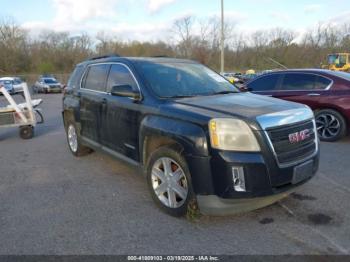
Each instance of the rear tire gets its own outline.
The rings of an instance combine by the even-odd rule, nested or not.
[[[347,132],[347,125],[346,121],[342,115],[338,112],[332,109],[326,109],[318,111],[317,111],[315,115],[317,128],[319,137],[321,141],[328,142],[334,142],[339,140],[346,136]]]
[[[194,195],[192,187],[191,176],[186,162],[184,158],[176,147],[177,146],[166,146],[160,148],[153,152],[146,166],[147,180],[149,190],[154,201],[157,206],[166,213],[177,218],[183,216],[187,213],[189,204],[194,200]]]
[[[79,133],[75,123],[71,120],[70,119],[67,123],[66,128],[66,134],[68,146],[71,152],[74,156],[79,157],[87,155],[91,153],[92,151],[91,149],[81,144],[81,137]]]
[[[20,129],[20,137],[25,140],[32,139],[34,136],[34,127],[32,126],[21,126]]]

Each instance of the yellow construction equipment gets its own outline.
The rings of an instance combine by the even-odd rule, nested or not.
[[[329,69],[335,71],[339,71],[350,72],[350,53],[334,53],[336,54],[332,54],[328,55],[328,65]]]

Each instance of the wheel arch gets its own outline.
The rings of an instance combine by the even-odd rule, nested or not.
[[[63,99],[63,106],[62,115],[64,124],[66,127],[66,123],[67,119],[70,119],[74,121],[79,127],[80,125],[80,114],[79,112],[80,104],[79,100],[73,97],[69,96],[65,96]]]
[[[139,146],[141,163],[146,164],[151,153],[159,147],[167,145],[177,145],[177,147],[184,155],[204,156],[208,156],[208,146],[205,131],[199,126],[189,122],[158,116],[148,116],[142,120],[139,137],[140,137],[140,142]]]

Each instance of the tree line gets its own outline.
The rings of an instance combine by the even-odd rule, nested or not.
[[[164,56],[193,59],[205,64],[217,70],[220,68],[220,22],[218,18],[202,20],[189,16],[174,21],[169,39],[165,41],[148,42],[132,41],[127,42],[114,37],[105,32],[99,32],[95,37],[85,33],[74,36],[68,32],[42,31],[39,35],[35,36],[20,26],[12,19],[3,19],[0,23],[0,75],[11,74],[38,73],[70,73],[75,65],[89,57],[98,55],[116,53],[122,56]],[[327,54],[338,52],[350,52],[350,24],[338,25],[322,24],[310,29],[301,36],[294,31],[281,28],[277,28],[266,30],[261,30],[249,33],[239,31],[234,23],[226,23],[224,28],[225,34],[225,49],[226,71],[243,71],[249,69],[263,70],[277,68],[275,61],[289,68],[320,67],[321,63],[326,63]]]

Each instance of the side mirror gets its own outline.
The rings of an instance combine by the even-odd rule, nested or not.
[[[140,100],[141,97],[139,92],[133,90],[133,88],[129,85],[117,85],[112,87],[111,94],[113,96],[127,97],[131,98],[135,100]]]

